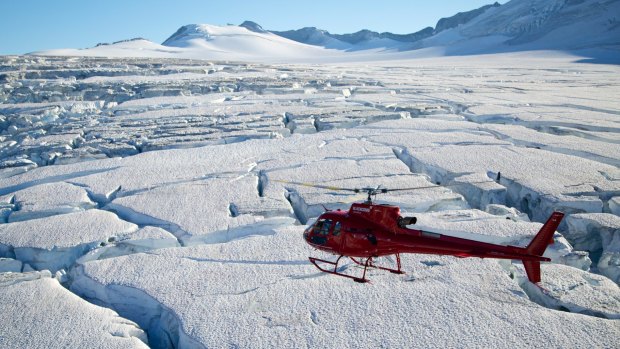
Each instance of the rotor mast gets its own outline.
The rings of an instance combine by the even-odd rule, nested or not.
[[[378,188],[367,188],[355,189],[356,194],[357,193],[362,192],[362,191],[367,193],[369,195],[368,196],[365,203],[368,204],[372,204],[372,195],[376,196],[378,194],[383,193],[387,193],[389,189],[385,188],[381,188],[377,187]]]

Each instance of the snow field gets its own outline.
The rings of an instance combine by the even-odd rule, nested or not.
[[[607,346],[618,334],[618,297],[616,252],[618,169],[616,113],[617,67],[574,64],[562,57],[543,60],[523,56],[511,64],[506,55],[493,60],[482,57],[363,64],[301,65],[272,65],[135,58],[126,60],[83,58],[67,59],[31,57],[2,58],[7,67],[0,105],[0,177],[0,268],[4,287],[36,288],[30,280],[48,272],[27,273],[32,269],[52,271],[74,293],[95,304],[111,308],[146,331],[151,347],[370,347],[453,346],[538,347]],[[546,254],[554,261],[543,270],[544,293],[524,282],[519,263],[417,255],[402,257],[407,276],[372,270],[370,286],[319,273],[307,260],[308,256],[330,258],[308,248],[301,238],[302,226],[327,209],[347,209],[351,202],[365,197],[283,183],[278,180],[346,187],[411,187],[440,185],[436,188],[378,196],[377,202],[397,204],[427,230],[498,243],[525,245],[555,208],[569,214]],[[342,270],[353,275],[361,272],[348,260]],[[43,286],[52,295],[56,286],[48,283]],[[11,338],[20,338],[18,330],[10,331]]]

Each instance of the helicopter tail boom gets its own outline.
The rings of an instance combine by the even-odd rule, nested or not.
[[[553,244],[553,236],[562,219],[564,214],[560,212],[554,212],[526,248],[528,254],[542,257],[548,245]],[[541,281],[540,261],[534,260],[523,260],[523,264],[525,268],[528,278],[533,283],[537,283]]]

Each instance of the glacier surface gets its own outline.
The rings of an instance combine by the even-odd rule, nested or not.
[[[127,320],[111,320],[107,310],[96,323],[79,322],[95,337],[117,325],[121,330],[104,345],[139,346],[147,342],[150,347],[429,347],[446,346],[538,347],[542,343],[553,347],[607,346],[619,337],[618,199],[620,191],[618,66],[575,63],[572,56],[515,54],[328,64],[275,64],[153,58],[112,58],[15,56],[0,57],[0,281],[3,321],[20,321],[8,335],[0,334],[0,345],[25,346],[21,334],[29,327],[16,304],[29,303],[28,318],[58,321],[45,298],[70,297],[71,313],[91,314],[95,308],[83,300],[112,309]],[[520,263],[415,255],[404,256],[405,276],[371,270],[372,284],[360,285],[318,272],[307,260],[308,256],[331,258],[308,248],[301,237],[304,227],[326,209],[343,209],[366,197],[300,186],[286,181],[345,187],[437,187],[376,196],[377,202],[397,204],[427,230],[495,243],[525,245],[554,209],[568,214],[546,253],[553,261],[543,269],[541,289],[527,282]],[[36,331],[36,346],[58,346],[49,327]],[[359,273],[354,264],[345,262],[342,272]]]

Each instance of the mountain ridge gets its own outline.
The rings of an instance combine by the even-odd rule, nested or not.
[[[110,44],[98,44],[95,48],[77,50],[73,49],[42,51],[33,54],[52,55],[141,56],[237,60],[266,60],[332,61],[392,59],[439,56],[450,56],[540,50],[551,50],[570,51],[590,49],[611,51],[602,53],[612,58],[620,48],[620,22],[615,14],[620,12],[620,0],[512,0],[504,4],[495,3],[440,19],[435,27],[428,27],[410,34],[381,33],[366,29],[347,34],[332,34],[325,30],[313,27],[284,31],[271,31],[252,21],[245,21],[239,25],[218,26],[207,24],[191,24],[182,26],[161,44],[141,39],[123,40]]]
[[[355,50],[356,45],[361,45],[363,49],[384,47],[402,50],[418,49],[437,45],[448,46],[458,42],[483,37],[506,37],[500,42],[510,51],[510,47],[534,43],[535,49],[577,49],[590,47],[592,42],[598,45],[620,45],[620,18],[613,15],[620,12],[620,0],[512,0],[503,5],[496,2],[475,9],[439,19],[435,27],[428,27],[410,34],[396,34],[388,32],[381,33],[365,29],[350,34],[333,34],[325,30],[314,27],[305,27],[297,30],[275,31],[270,32],[288,39],[306,44],[340,49]],[[554,32],[563,29],[574,34],[564,38],[557,38],[556,34],[552,35],[544,42],[537,42]],[[264,30],[260,25],[250,21],[245,21],[246,27],[257,26]],[[424,41],[430,38],[429,43]]]

